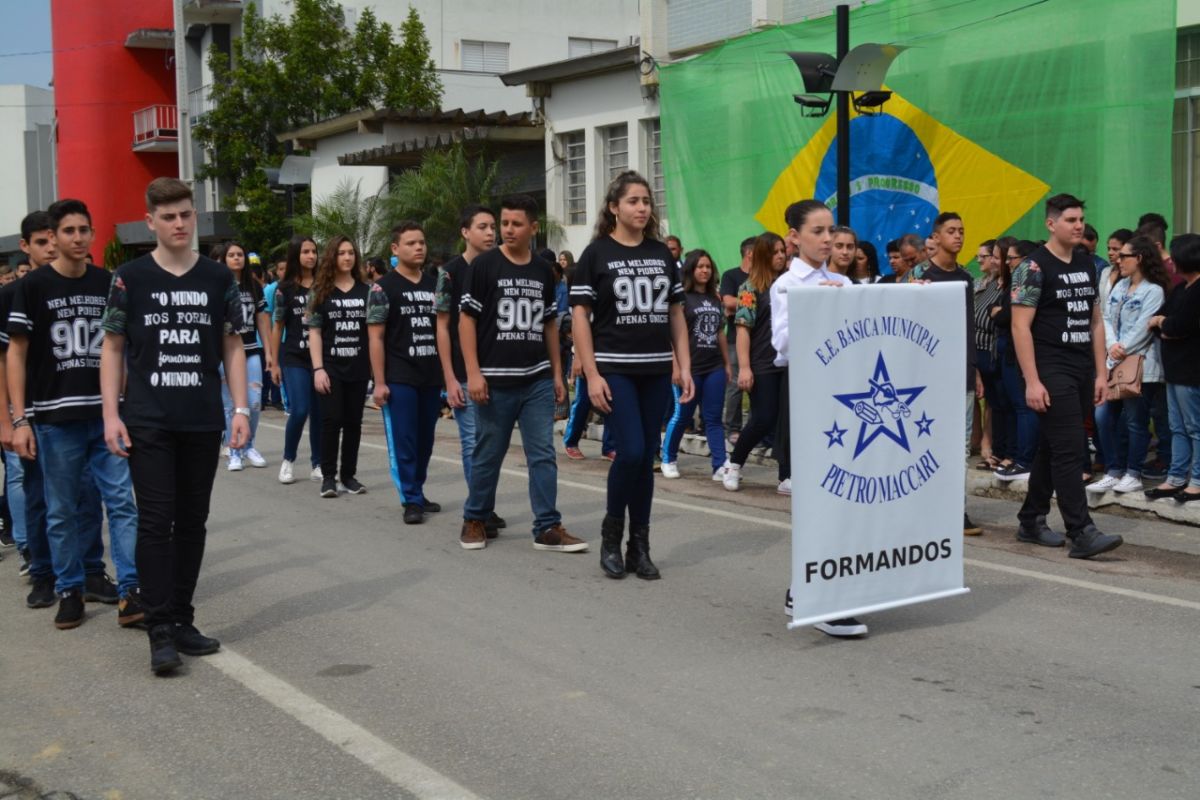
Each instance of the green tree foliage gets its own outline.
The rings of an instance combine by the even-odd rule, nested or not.
[[[348,236],[357,244],[365,257],[387,257],[389,253],[389,232],[393,222],[389,214],[387,193],[364,197],[360,182],[346,178],[334,192],[314,204],[311,212],[293,217],[292,225],[297,232],[311,236],[322,245],[339,234]]]
[[[249,247],[270,252],[288,236],[285,202],[268,187],[263,169],[279,166],[288,149],[276,139],[279,134],[353,111],[395,103],[433,109],[440,104],[442,88],[429,55],[429,44],[418,15],[412,8],[402,27],[403,41],[398,43],[391,25],[380,22],[369,8],[362,11],[353,29],[346,28],[342,6],[335,0],[293,0],[290,17],[261,17],[251,2],[243,16],[243,36],[233,39],[228,56],[215,48],[207,56],[213,76],[211,95],[212,110],[195,121],[194,138],[209,153],[206,163],[197,170],[197,177],[218,179],[233,189],[225,204],[234,210],[232,223]]]

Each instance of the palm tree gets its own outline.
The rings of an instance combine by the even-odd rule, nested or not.
[[[388,197],[386,192],[364,196],[360,182],[347,178],[340,182],[335,191],[313,205],[312,212],[295,217],[291,223],[296,232],[310,235],[321,244],[338,235],[345,235],[357,244],[365,257],[379,256],[387,257],[389,247],[389,233],[392,222],[388,207]]]

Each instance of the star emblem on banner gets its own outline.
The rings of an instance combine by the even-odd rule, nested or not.
[[[925,412],[923,412],[921,418],[915,421],[918,429],[918,437],[923,436],[921,435],[931,436],[931,426],[935,419],[929,418]]]
[[[906,451],[911,452],[904,420],[912,414],[911,405],[927,386],[913,386],[902,388],[894,386],[882,352],[878,356],[873,374],[866,380],[867,387],[865,391],[832,395],[834,399],[855,413],[861,422],[853,457],[857,458],[871,443],[881,436],[892,440]],[[923,414],[928,423],[933,422]]]
[[[848,429],[841,429],[835,420],[831,429],[823,432],[829,438],[827,449],[835,445],[844,446],[843,438],[844,434],[848,432]]]

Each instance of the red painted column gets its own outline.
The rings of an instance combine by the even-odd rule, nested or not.
[[[114,235],[116,224],[144,218],[144,194],[145,185],[156,176],[178,176],[177,153],[136,153],[131,149],[134,136],[133,112],[146,106],[175,103],[174,50],[126,48],[125,41],[130,32],[144,28],[172,29],[173,23],[172,0],[141,0],[115,3],[90,0],[52,0],[51,10],[55,101],[57,117],[57,162],[59,195],[83,200],[89,206],[97,234],[92,256],[99,262],[104,248]]]

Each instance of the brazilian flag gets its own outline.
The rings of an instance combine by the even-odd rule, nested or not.
[[[851,11],[851,46],[869,42],[907,46],[889,69],[886,88],[894,93],[879,115],[851,117],[851,225],[883,254],[883,244],[906,233],[927,234],[938,211],[959,211],[968,234],[964,252],[973,253],[978,243],[1008,233],[1025,238],[1046,238],[1041,201],[1053,194],[1069,191],[1088,202],[1087,216],[1104,238],[1117,227],[1133,227],[1140,213],[1157,211],[1172,219],[1171,132],[1174,92],[1175,1],[1165,0],[886,0]],[[836,113],[821,119],[805,118],[791,97],[805,89],[787,51],[834,52],[836,37],[833,16],[743,35],[697,57],[661,68],[660,110],[670,227],[689,247],[706,247],[721,266],[732,266],[743,238],[765,229],[784,232],[783,211],[794,200],[815,197],[833,205],[836,200]]]

